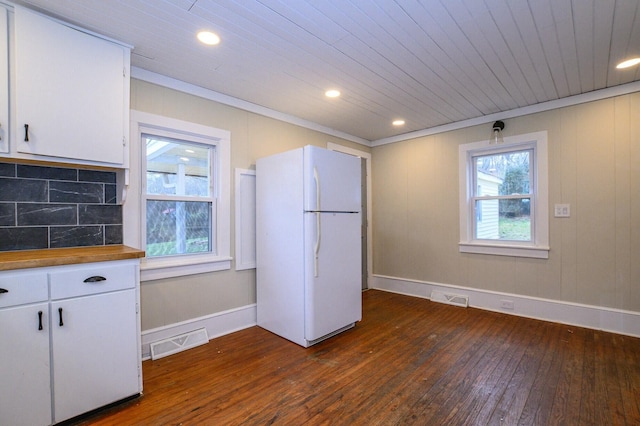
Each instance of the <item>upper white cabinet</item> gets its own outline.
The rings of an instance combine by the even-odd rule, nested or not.
[[[14,99],[15,111],[13,120],[12,139],[15,144],[13,155],[20,158],[54,157],[50,161],[62,161],[79,160],[85,162],[118,167],[127,166],[129,114],[129,84],[130,48],[81,31],[19,6],[15,6],[15,40]]]
[[[8,153],[9,147],[8,137],[9,117],[9,103],[8,52],[8,10],[0,4],[0,153]]]

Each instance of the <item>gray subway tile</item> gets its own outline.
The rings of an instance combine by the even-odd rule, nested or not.
[[[16,203],[0,203],[0,226],[16,226]]]
[[[105,225],[105,245],[123,244],[123,225]]]
[[[98,224],[122,224],[122,206],[110,204],[96,205],[87,204],[87,205],[79,205],[79,224],[83,225]]]
[[[17,203],[17,221],[18,226],[47,225],[77,225],[77,206],[73,204],[30,203]]]
[[[0,251],[26,250],[35,249],[44,249],[48,248],[48,227],[16,227],[4,228],[0,227]]]
[[[94,183],[62,182],[53,181],[49,181],[49,202],[66,203],[104,203],[104,190],[102,184]]]
[[[103,226],[52,226],[50,229],[50,248],[76,247],[87,246],[93,246],[104,245]]]
[[[104,187],[104,199],[105,204],[116,204],[117,202],[117,188],[115,184],[105,184]]]
[[[115,184],[116,182],[116,173],[107,171],[85,170],[80,169],[78,172],[78,180],[82,182],[106,183]]]
[[[0,163],[0,176],[7,177],[16,177],[16,166],[15,164],[5,163]]]
[[[0,178],[0,201],[29,202],[47,202],[47,181],[42,180],[11,178]]]
[[[77,181],[78,172],[77,169],[69,168],[53,167],[43,166],[27,165],[17,164],[17,176],[24,178],[32,178],[54,180],[73,181]]]

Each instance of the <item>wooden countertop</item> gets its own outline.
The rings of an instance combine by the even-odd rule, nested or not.
[[[120,260],[140,258],[145,256],[145,251],[122,245],[110,245],[108,246],[100,246],[31,250],[0,252],[0,271],[30,268],[43,267],[106,261]]]

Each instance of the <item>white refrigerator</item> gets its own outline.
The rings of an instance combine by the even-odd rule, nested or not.
[[[256,165],[256,235],[257,285],[257,325],[306,348],[353,326],[362,316],[361,283],[361,159],[349,155],[312,146],[302,148],[259,159]]]

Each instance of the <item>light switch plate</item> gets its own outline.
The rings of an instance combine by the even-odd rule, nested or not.
[[[568,204],[555,204],[554,209],[554,217],[570,217],[570,205]]]

